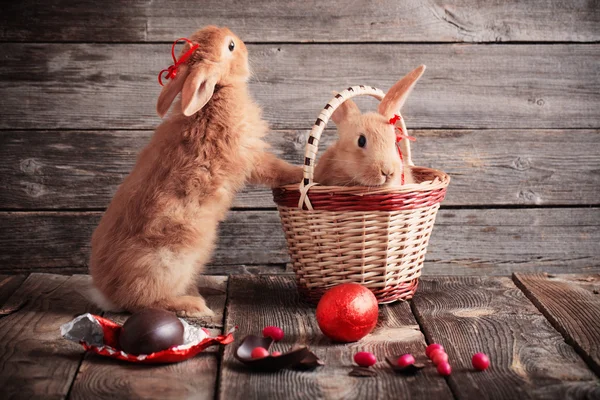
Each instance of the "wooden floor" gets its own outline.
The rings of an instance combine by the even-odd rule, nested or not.
[[[236,340],[250,333],[259,334],[264,326],[273,324],[283,327],[287,337],[274,349],[283,350],[296,343],[307,344],[327,364],[314,371],[306,372],[287,370],[275,373],[251,372],[234,359],[235,343],[221,349],[213,348],[186,362],[162,366],[134,365],[84,354],[81,347],[60,337],[59,326],[83,312],[100,313],[85,297],[88,275],[71,276],[34,273],[28,276],[0,276],[0,390],[3,398],[99,398],[298,399],[390,399],[407,398],[430,399],[600,399],[600,275],[563,275],[517,274],[510,277],[439,277],[422,279],[414,301],[381,306],[378,328],[357,344],[333,344],[322,335],[315,321],[314,308],[299,301],[292,276],[255,275],[203,276],[198,286],[217,315],[210,319],[190,321],[209,328],[215,333],[237,326]],[[443,343],[455,370],[446,380],[428,366],[413,378],[395,374],[383,360],[387,356],[405,353],[422,354],[427,342]],[[377,355],[376,378],[349,377],[353,354],[362,349]],[[475,372],[470,367],[470,356],[477,351],[487,352],[493,365],[487,372]],[[127,315],[105,314],[109,318],[123,323]]]

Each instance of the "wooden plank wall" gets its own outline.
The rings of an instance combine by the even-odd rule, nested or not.
[[[86,273],[90,236],[103,210],[159,122],[153,108],[159,89],[155,75],[170,63],[170,42],[208,24],[227,25],[248,43],[254,75],[250,88],[274,130],[269,139],[278,155],[299,165],[307,132],[331,92],[355,84],[370,84],[386,90],[405,73],[422,62],[430,66],[405,107],[404,117],[416,138],[413,155],[418,164],[444,169],[453,179],[431,241],[424,274],[509,274],[513,272],[591,272],[600,270],[600,72],[600,2],[553,0],[495,2],[430,0],[333,2],[260,0],[242,4],[235,0],[183,1],[120,1],[28,0],[4,5],[0,24],[0,273],[49,272]],[[222,226],[220,243],[208,272],[218,274],[244,272],[283,272],[288,259],[282,234],[269,191],[251,187],[239,195],[229,219]],[[335,130],[327,130],[325,145],[334,140]]]

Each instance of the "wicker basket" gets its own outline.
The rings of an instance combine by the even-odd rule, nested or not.
[[[412,167],[416,183],[392,188],[379,188],[322,186],[313,182],[313,172],[320,137],[330,117],[340,104],[346,100],[359,95],[370,95],[382,101],[384,93],[378,89],[366,86],[357,86],[346,89],[331,100],[321,112],[309,136],[305,151],[304,178],[300,184],[286,186],[274,189],[274,200],[278,207],[300,293],[307,301],[316,302],[328,288],[339,284],[353,282],[364,285],[374,293],[380,304],[411,299],[417,287],[423,264],[428,242],[440,203],[444,198],[450,179],[448,175],[440,171],[421,167]],[[406,161],[412,166],[408,140],[401,140],[402,149]],[[407,131],[401,118],[403,132]]]

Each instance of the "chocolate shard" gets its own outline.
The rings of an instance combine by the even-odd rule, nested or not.
[[[276,371],[281,369],[295,366],[301,363],[311,352],[304,346],[289,351],[278,356],[269,356],[257,359],[252,359],[251,354],[252,350],[257,347],[262,347],[269,350],[273,342],[272,338],[264,338],[253,335],[249,335],[242,339],[234,354],[235,358],[252,369],[267,371]]]
[[[297,364],[293,366],[294,369],[301,370],[311,370],[326,364],[320,359],[311,351],[309,351],[306,357]]]
[[[399,367],[397,364],[397,360],[399,356],[393,357],[386,357],[386,361],[388,362],[394,371],[409,375],[413,375],[417,373],[417,372],[425,367],[425,364],[421,362],[416,362],[413,364],[406,367]]]
[[[361,377],[373,377],[377,376],[377,372],[374,370],[367,367],[354,367],[349,373],[350,376]]]

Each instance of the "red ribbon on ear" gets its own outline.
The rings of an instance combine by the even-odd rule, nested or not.
[[[396,114],[393,114],[395,115],[391,118],[390,118],[389,122],[391,125],[395,125],[401,118],[401,116]]]
[[[178,67],[188,59],[199,46],[199,44],[193,44],[193,42],[186,38],[180,38],[175,40],[172,46],[171,53],[173,60],[174,64],[170,66],[166,69],[161,70],[158,76],[158,81],[161,86],[164,86],[162,79],[163,73],[167,73],[164,79],[172,79],[176,77]],[[177,61],[175,54],[175,47],[180,41],[184,41],[191,45],[191,48],[185,53]]]
[[[401,119],[401,115],[394,114],[394,116],[389,119],[389,123],[394,126],[400,133],[396,135],[396,144],[398,152],[401,162],[402,166],[401,183],[403,186],[405,183],[405,178],[404,169],[403,156],[400,147],[400,141],[405,138],[411,141],[416,141],[416,138],[407,135],[403,132],[401,127],[395,126],[396,123]]]
[[[401,134],[396,134],[396,141],[398,142],[405,138],[411,141],[416,141],[416,138],[411,136],[405,135],[401,127],[396,127],[396,128],[400,133]],[[389,122],[391,125],[395,125],[401,118],[401,116],[396,114],[393,114],[395,115],[391,118],[390,118]]]

